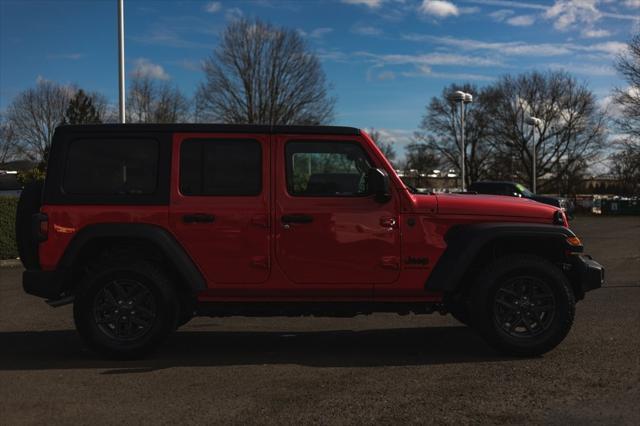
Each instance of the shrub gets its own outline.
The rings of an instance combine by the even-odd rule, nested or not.
[[[0,259],[14,259],[18,257],[17,248],[15,238],[15,228],[16,212],[19,197],[14,197],[0,196]]]

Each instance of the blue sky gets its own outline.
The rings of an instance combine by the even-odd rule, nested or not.
[[[190,96],[203,77],[199,64],[217,45],[219,33],[229,21],[240,16],[253,17],[299,30],[321,59],[337,101],[335,124],[379,129],[401,147],[418,125],[426,103],[449,83],[469,81],[483,86],[504,73],[518,73],[531,70],[565,69],[586,82],[605,104],[612,87],[624,85],[612,68],[613,60],[634,32],[640,31],[640,0],[534,0],[513,1],[491,0],[284,0],[156,1],[125,0],[127,74],[138,72],[175,83]],[[103,92],[114,104],[117,98],[116,0],[64,1],[0,0],[0,110],[4,109],[15,95],[42,78]]]

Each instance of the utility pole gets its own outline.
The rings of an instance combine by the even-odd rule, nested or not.
[[[460,170],[461,176],[461,182],[462,192],[465,192],[466,188],[466,157],[465,134],[465,105],[470,103],[474,100],[471,94],[460,91],[455,91],[449,98],[455,102],[460,102],[460,117],[461,137],[460,146],[461,156],[460,160],[461,164]]]
[[[118,38],[119,60],[119,122],[125,124],[125,67],[124,44],[124,0],[118,0]]]
[[[535,136],[535,129],[538,128],[539,140],[541,137],[541,128],[544,122],[540,119],[535,117],[529,117],[524,121],[529,125],[533,126],[533,131],[532,140],[533,144],[532,151],[532,190],[535,195],[537,192],[537,154],[537,144]]]

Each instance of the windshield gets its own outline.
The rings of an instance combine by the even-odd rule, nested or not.
[[[516,184],[516,187],[524,197],[532,197],[534,194],[524,186],[521,184]]]

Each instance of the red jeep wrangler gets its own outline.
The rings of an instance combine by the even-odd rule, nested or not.
[[[573,322],[576,301],[603,283],[603,266],[581,254],[583,248],[560,209],[530,200],[503,196],[418,194],[405,185],[367,134],[355,128],[184,124],[166,125],[126,125],[59,126],[53,139],[45,185],[26,188],[18,205],[17,240],[24,267],[23,284],[26,292],[44,298],[54,307],[73,302],[76,328],[89,348],[110,356],[135,358],[158,346],[173,331],[196,315],[219,316],[352,316],[377,312],[416,313],[448,312],[475,329],[496,348],[510,354],[528,356],[545,353],[564,340]]]

